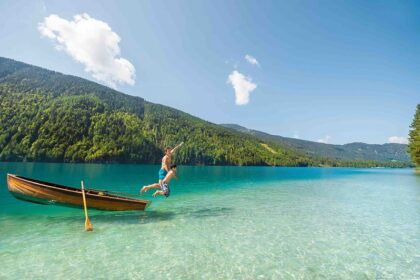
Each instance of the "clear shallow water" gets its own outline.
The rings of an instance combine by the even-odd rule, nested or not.
[[[411,170],[242,167],[179,167],[179,180],[171,184],[171,198],[151,199],[151,191],[146,197],[154,202],[146,212],[113,212],[89,211],[94,230],[91,234],[84,231],[84,215],[81,209],[38,205],[16,200],[6,191],[6,172],[78,187],[82,178],[86,186],[135,193],[142,184],[155,182],[157,176],[158,166],[132,165],[104,165],[17,163],[0,163],[0,279],[38,278],[43,279],[117,278],[124,279],[336,279],[420,279],[420,178]]]

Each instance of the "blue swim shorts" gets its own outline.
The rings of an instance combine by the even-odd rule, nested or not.
[[[167,171],[166,170],[161,168],[159,171],[159,180],[163,180],[167,174]]]

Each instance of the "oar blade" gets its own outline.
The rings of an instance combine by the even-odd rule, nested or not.
[[[85,222],[85,230],[88,231],[93,231],[93,227],[88,218]]]

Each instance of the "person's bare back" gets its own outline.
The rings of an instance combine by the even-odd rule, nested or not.
[[[175,169],[171,169],[168,173],[163,180],[163,183],[169,184],[170,180],[174,177],[177,178],[176,175],[176,166]]]

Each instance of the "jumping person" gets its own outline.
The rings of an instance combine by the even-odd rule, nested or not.
[[[160,190],[156,190],[154,194],[153,193],[153,197],[156,197],[158,195],[163,195],[167,197],[171,194],[170,193],[169,183],[173,177],[177,178],[176,174],[176,170],[177,166],[174,164],[170,166],[170,169],[166,176],[161,180],[157,183],[152,184],[147,186],[143,186],[142,190],[141,188],[141,193],[147,192],[150,189],[162,189]]]
[[[183,145],[183,142],[182,142],[175,147],[176,148],[166,147],[164,150],[165,154],[162,159],[161,164],[161,168],[159,171],[159,182],[164,179],[168,172],[170,171],[171,161],[172,154],[180,147]]]

